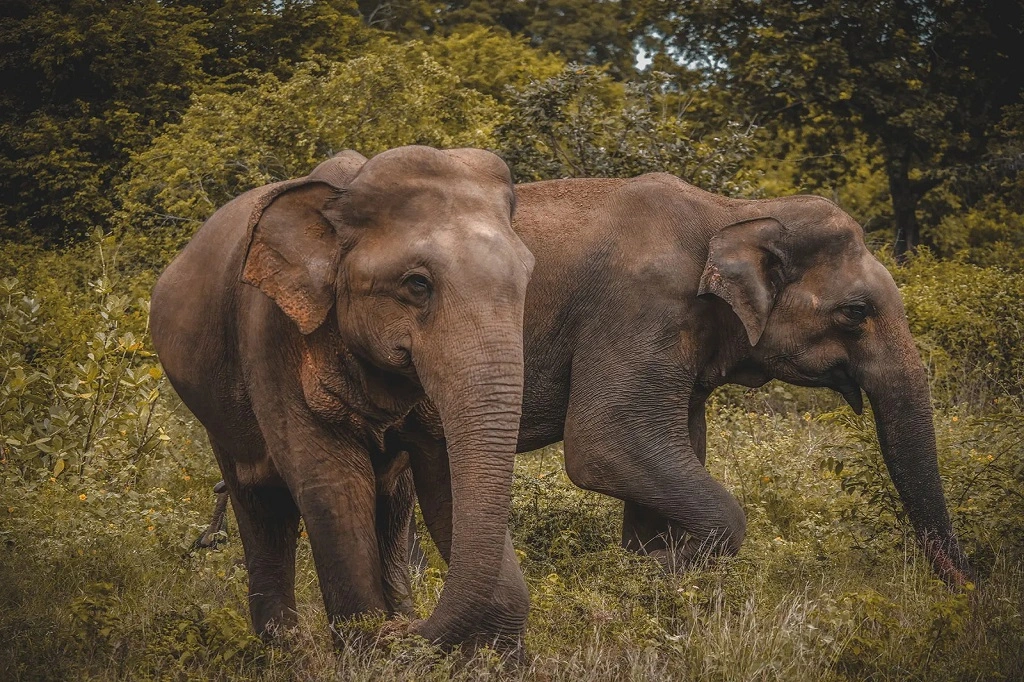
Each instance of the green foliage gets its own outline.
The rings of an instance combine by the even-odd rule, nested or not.
[[[257,76],[254,84],[232,91],[211,92],[197,96],[179,123],[168,126],[150,147],[135,155],[128,169],[129,179],[118,189],[124,208],[117,218],[119,225],[150,231],[157,227],[176,228],[169,231],[186,237],[218,207],[248,189],[278,180],[304,175],[327,157],[350,147],[368,156],[402,144],[425,144],[439,147],[488,146],[497,111],[493,99],[472,89],[459,89],[459,76],[436,61],[421,43],[396,44],[380,42],[363,56],[343,63],[304,63],[285,82],[270,73]]]
[[[197,37],[205,25],[198,13],[150,0],[14,0],[0,19],[0,191],[5,198],[0,213],[0,237],[27,239],[34,237],[51,242],[86,236],[93,225],[102,224],[113,209],[109,187],[131,152],[141,147],[186,104],[194,83],[201,77],[200,62],[205,52]]]
[[[585,0],[455,0],[447,2],[432,0],[408,0],[401,2],[382,0],[359,0],[360,10],[370,25],[408,37],[421,38],[427,35],[441,35],[464,32],[479,26],[492,27],[504,34],[525,38],[531,46],[550,54],[557,53],[566,60],[592,65],[607,65],[621,77],[635,72],[634,30],[630,3],[616,0],[596,2]]]
[[[506,35],[488,28],[477,27],[435,38],[425,43],[424,47],[435,60],[458,76],[462,86],[487,94],[499,101],[503,101],[511,88],[520,89],[528,85],[531,81],[555,76],[564,66],[563,61],[554,55],[544,54],[529,46],[524,39]]]
[[[892,267],[891,271],[901,289],[911,328],[926,361],[932,369],[934,386],[943,394],[962,400],[991,400],[1002,392],[1020,396],[1024,387],[1024,308],[1020,305],[1024,297],[1024,275],[963,263],[938,260],[928,253],[921,253],[903,267]]]
[[[89,284],[90,294],[85,299],[87,315],[75,321],[81,325],[71,348],[50,346],[60,335],[55,331],[63,310],[45,310],[33,291],[26,293],[15,278],[0,279],[0,374],[4,379],[0,391],[0,455],[25,474],[42,468],[54,475],[95,475],[98,469],[116,470],[121,479],[135,476],[138,464],[168,438],[154,416],[163,383],[162,372],[137,330],[148,314],[148,301],[114,293],[109,274],[102,272]],[[98,247],[113,245],[107,238]]]
[[[596,69],[571,65],[554,77],[533,83],[512,95],[509,113],[495,131],[498,146],[519,180],[590,176],[625,177],[653,171],[672,172],[708,190],[732,194],[752,194],[751,176],[741,171],[741,164],[752,154],[749,132],[732,123],[723,133],[713,134],[684,118],[682,109],[669,109],[676,97],[666,80],[658,76],[622,87]]]
[[[173,0],[165,4],[193,9],[206,19],[199,39],[208,52],[203,62],[205,72],[216,77],[237,76],[247,71],[272,72],[281,77],[287,76],[296,64],[316,57],[337,60],[354,57],[373,34],[362,25],[355,0]]]
[[[898,254],[919,243],[917,206],[928,191],[952,177],[965,178],[983,167],[1004,108],[1018,103],[1024,84],[1020,70],[1013,66],[1023,58],[1020,28],[1024,19],[1020,3],[974,3],[941,0],[889,1],[869,4],[824,0],[795,4],[787,1],[741,0],[707,3],[652,0],[645,2],[642,21],[652,27],[645,40],[649,48],[681,59],[709,64],[724,87],[744,99],[766,125],[799,133],[812,155],[833,154],[837,145],[863,133],[883,156],[892,199]],[[988,172],[1006,172],[993,165]]]

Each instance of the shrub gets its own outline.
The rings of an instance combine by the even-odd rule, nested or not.
[[[901,290],[912,332],[933,375],[933,385],[940,395],[958,401],[969,401],[975,404],[990,402],[1001,394],[1020,395],[1024,392],[1024,290],[1024,274],[1007,272],[996,268],[984,268],[958,261],[941,261],[923,250],[903,267],[888,265]]]

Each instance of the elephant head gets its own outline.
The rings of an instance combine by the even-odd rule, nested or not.
[[[741,323],[756,384],[774,378],[798,385],[836,389],[859,415],[864,389],[871,403],[884,460],[909,518],[935,570],[947,583],[960,584],[969,580],[970,568],[953,532],[939,475],[933,420],[926,372],[911,335],[901,297],[889,271],[868,251],[860,225],[829,200],[802,196],[745,203],[745,216],[719,230],[711,240],[699,293],[714,295],[727,302]]]
[[[241,278],[268,295],[308,338],[329,327],[346,354],[358,360],[365,383],[411,386],[414,397],[426,395],[438,409],[447,441],[452,480],[453,540],[449,577],[434,617],[453,626],[473,621],[472,605],[486,602],[493,592],[502,560],[523,388],[523,318],[526,290],[535,259],[511,228],[514,196],[510,173],[504,162],[489,152],[467,149],[441,151],[414,145],[391,150],[367,160],[351,151],[334,158],[305,178],[275,186],[261,199],[250,223],[250,240]]]

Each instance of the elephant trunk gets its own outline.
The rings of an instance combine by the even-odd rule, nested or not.
[[[900,358],[892,363],[892,356],[878,363],[878,368],[860,379],[872,405],[883,459],[918,538],[934,570],[950,586],[960,586],[971,579],[971,570],[953,531],[939,474],[933,418],[926,373],[908,332],[888,347]]]
[[[452,534],[448,576],[437,607],[419,633],[440,644],[453,644],[477,634],[517,633],[522,629],[525,613],[493,614],[493,601],[502,571],[510,503],[512,477],[522,405],[524,368],[521,326],[497,330],[493,324],[480,324],[467,345],[458,343],[444,351],[443,374],[419,372],[425,389],[439,410],[446,440],[451,478],[452,510]]]

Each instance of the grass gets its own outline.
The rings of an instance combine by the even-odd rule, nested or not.
[[[441,654],[420,640],[374,636],[380,622],[370,618],[341,628],[349,646],[337,653],[331,645],[308,545],[300,545],[298,579],[300,625],[280,646],[266,646],[251,636],[247,620],[246,576],[237,535],[220,550],[186,554],[212,506],[211,486],[219,476],[197,424],[168,401],[168,455],[156,450],[134,464],[134,478],[112,477],[99,470],[79,476],[24,476],[8,461],[0,466],[0,678],[13,680],[456,679],[603,680],[976,680],[1020,679],[1024,670],[1024,412],[1011,400],[973,417],[960,407],[945,407],[936,413],[940,458],[952,513],[980,576],[976,589],[954,594],[936,580],[900,522],[901,511],[881,464],[869,416],[858,418],[824,394],[778,386],[755,392],[728,391],[713,401],[709,413],[709,468],[740,498],[749,518],[748,536],[740,555],[678,575],[666,575],[653,560],[628,554],[617,547],[622,508],[616,501],[577,489],[565,478],[558,446],[518,458],[511,524],[532,595],[526,655],[520,662],[503,661],[486,648],[471,656]],[[443,566],[431,552],[431,567],[414,579],[418,609],[429,614],[443,582]]]

